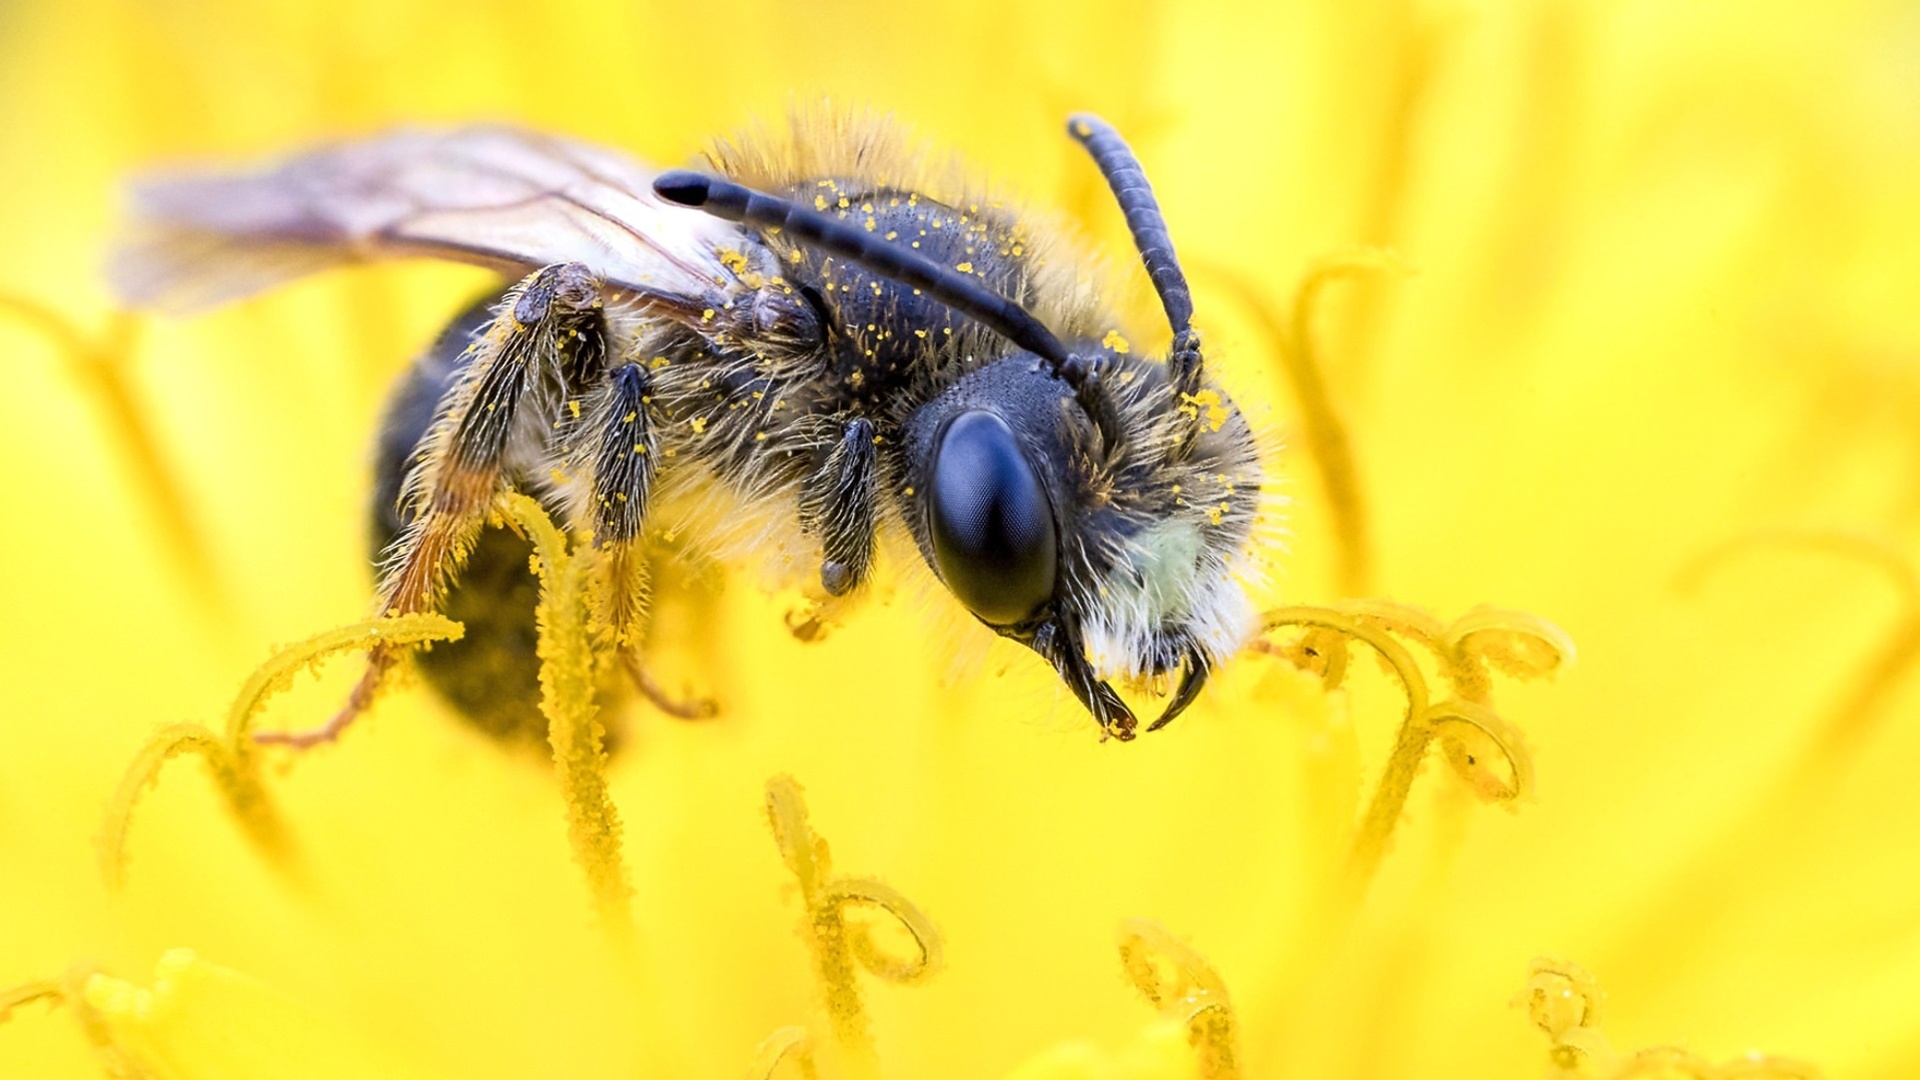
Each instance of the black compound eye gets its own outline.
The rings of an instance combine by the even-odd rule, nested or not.
[[[1006,422],[992,413],[968,410],[950,421],[937,439],[928,498],[935,565],[948,588],[982,621],[998,627],[1018,625],[1035,615],[1054,595],[1057,560],[1056,533],[1049,497]]]

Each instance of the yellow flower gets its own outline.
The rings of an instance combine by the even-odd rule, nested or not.
[[[1905,4],[1204,4],[1122,12],[1096,3],[1046,7],[390,3],[160,5],[81,0],[0,10],[0,343],[8,557],[0,560],[7,707],[0,728],[0,989],[0,1076],[519,1076],[1272,1077],[1779,1076],[1900,1077],[1920,1073],[1915,691],[1920,229],[1920,25]],[[1016,660],[943,686],[952,649],[901,596],[809,645],[785,626],[794,601],[736,577],[708,601],[688,582],[663,596],[661,671],[721,698],[722,716],[697,725],[630,708],[603,801],[584,751],[571,778],[464,725],[419,686],[397,688],[336,748],[236,762],[220,722],[302,727],[327,714],[355,674],[341,659],[252,714],[235,691],[270,654],[365,616],[364,455],[388,382],[484,280],[448,266],[389,266],[329,275],[192,321],[116,318],[99,270],[122,177],[164,161],[251,155],[392,124],[506,117],[679,163],[712,137],[818,96],[886,107],[1086,231],[1124,267],[1125,230],[1061,121],[1083,107],[1111,118],[1141,150],[1194,281],[1200,321],[1237,402],[1285,436],[1292,536],[1269,607],[1286,620],[1165,733],[1105,746],[1044,673]],[[217,766],[231,800],[182,760],[122,792],[140,748],[166,730]],[[121,842],[126,881],[110,894],[94,846],[108,809],[145,792]],[[1127,267],[1127,342],[1161,352],[1141,275]],[[1479,606],[1549,619],[1579,643],[1580,665],[1552,682],[1518,680],[1565,646],[1547,625]],[[231,802],[271,806],[270,830],[237,828]],[[1408,694],[1425,695],[1435,727],[1399,728]],[[1410,798],[1376,800],[1383,774],[1410,781]],[[1532,785],[1507,813],[1482,803]]]

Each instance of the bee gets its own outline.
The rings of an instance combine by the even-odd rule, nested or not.
[[[1024,645],[1051,667],[1108,738],[1133,739],[1139,725],[1113,681],[1169,693],[1151,731],[1178,717],[1253,629],[1247,586],[1265,482],[1253,430],[1204,361],[1189,289],[1140,161],[1110,124],[1083,113],[1066,125],[1110,186],[1173,331],[1164,360],[1134,353],[1091,285],[1090,260],[999,200],[942,180],[885,120],[844,117],[796,126],[795,147],[783,153],[754,138],[718,144],[703,171],[654,171],[610,150],[544,133],[494,126],[397,133],[315,149],[248,174],[174,174],[135,186],[135,232],[113,261],[115,284],[132,303],[185,309],[231,300],[320,269],[379,258],[423,256],[486,266],[514,283],[446,348],[403,380],[381,454],[388,536],[377,611],[392,616],[454,607],[488,524],[505,491],[533,493],[593,543],[597,639],[637,673],[648,600],[645,548],[649,535],[672,534],[724,556],[755,555],[797,574],[828,613],[868,591],[878,540],[904,534],[944,589],[991,632]],[[345,706],[322,728],[282,738],[303,745],[334,739],[370,702],[401,651],[376,646]]]

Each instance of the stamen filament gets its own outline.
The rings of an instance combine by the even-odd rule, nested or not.
[[[100,340],[90,340],[69,319],[43,304],[22,297],[0,294],[0,312],[9,314],[45,338],[64,356],[70,371],[103,412],[105,422],[130,467],[132,486],[155,513],[164,542],[191,582],[193,594],[211,601],[214,609],[223,611],[229,599],[203,536],[188,509],[190,502],[161,451],[159,440],[126,374],[140,322],[132,313],[116,312]]]
[[[528,535],[535,549],[533,560],[540,582],[540,600],[536,611],[543,711],[565,807],[569,840],[575,859],[585,872],[598,915],[611,937],[628,944],[635,938],[629,902],[633,891],[624,864],[619,815],[609,793],[604,726],[597,714],[595,665],[586,594],[587,569],[538,503],[525,495],[511,494],[503,502],[504,515]]]
[[[196,753],[206,762],[230,809],[258,850],[284,869],[290,868],[291,847],[261,778],[253,733],[256,719],[272,696],[288,687],[297,673],[341,652],[384,645],[460,639],[464,631],[460,624],[437,615],[419,614],[387,619],[373,620],[331,630],[279,651],[251,674],[228,712],[224,735],[196,723],[178,723],[161,730],[141,748],[110,800],[98,843],[102,875],[111,890],[123,884],[126,860],[126,837],[136,805],[157,780],[164,763],[181,754]]]
[[[1324,288],[1335,281],[1380,272],[1406,273],[1405,267],[1392,253],[1382,249],[1362,248],[1323,257],[1310,267],[1295,291],[1289,321],[1281,322],[1263,291],[1238,271],[1223,267],[1210,268],[1250,315],[1274,348],[1301,410],[1302,437],[1320,474],[1340,560],[1336,579],[1343,596],[1362,596],[1370,587],[1372,560],[1369,517],[1346,424],[1334,403],[1319,363],[1312,325]]]

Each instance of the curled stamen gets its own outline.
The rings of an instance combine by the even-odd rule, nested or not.
[[[1527,982],[1515,1004],[1524,1005],[1533,1023],[1552,1040],[1559,1041],[1575,1028],[1597,1028],[1601,1022],[1605,1000],[1604,992],[1592,974],[1576,963],[1555,957],[1539,957],[1530,962]]]
[[[819,1076],[811,1050],[810,1037],[805,1029],[797,1026],[788,1026],[777,1030],[761,1043],[746,1074],[747,1080],[770,1080],[776,1068],[791,1055],[797,1073],[804,1080],[817,1080]]]
[[[1356,899],[1371,879],[1404,808],[1428,744],[1438,737],[1451,766],[1474,791],[1488,801],[1512,802],[1531,792],[1532,764],[1521,735],[1492,710],[1489,666],[1520,677],[1549,673],[1573,657],[1572,642],[1556,626],[1524,613],[1479,609],[1448,626],[1418,608],[1377,600],[1359,600],[1327,608],[1297,606],[1275,609],[1264,616],[1264,632],[1293,627],[1307,631],[1296,645],[1264,648],[1310,671],[1325,658],[1323,678],[1331,689],[1347,669],[1343,641],[1358,641],[1375,650],[1407,697],[1407,709],[1381,780],[1365,812],[1351,851],[1349,885]],[[1424,672],[1398,637],[1416,642],[1429,652],[1455,696],[1435,704]],[[1504,774],[1489,763],[1496,756],[1504,761]]]
[[[1736,554],[1768,546],[1795,547],[1856,560],[1880,570],[1894,586],[1901,599],[1901,617],[1879,650],[1864,667],[1852,692],[1845,696],[1821,726],[1815,754],[1808,756],[1805,769],[1810,774],[1823,768],[1870,733],[1889,694],[1920,657],[1920,573],[1898,549],[1885,541],[1846,532],[1799,530],[1764,530],[1727,542],[1705,553],[1682,571],[1677,584],[1683,589],[1695,588],[1708,572],[1720,567]]]
[[[767,808],[769,821],[784,862],[798,880],[806,913],[803,935],[813,953],[835,1038],[857,1070],[872,1074],[877,1062],[855,975],[856,966],[885,981],[904,984],[922,981],[939,968],[942,952],[941,936],[926,915],[897,890],[871,878],[834,877],[827,842],[812,831],[801,789],[792,777],[781,775],[767,781]],[[904,959],[887,955],[873,939],[871,926],[848,923],[848,910],[856,906],[875,909],[891,917],[913,939],[918,955]]]
[[[22,297],[0,294],[0,309],[48,340],[65,358],[71,372],[100,409],[130,468],[134,487],[147,500],[158,521],[164,540],[194,585],[195,594],[221,603],[225,593],[213,559],[188,509],[191,505],[160,449],[160,443],[127,375],[128,359],[134,348],[140,323],[132,313],[116,312],[99,340],[93,340],[52,308]]]
[[[1820,1070],[1807,1063],[1755,1053],[1720,1066],[1680,1047],[1652,1047],[1625,1056],[1617,1052],[1599,1030],[1604,994],[1595,978],[1579,965],[1563,959],[1544,957],[1531,961],[1527,983],[1513,1004],[1525,1007],[1532,1022],[1551,1040],[1552,1075],[1593,1077],[1597,1080],[1821,1080]]]
[[[142,747],[111,797],[98,843],[102,875],[110,889],[122,885],[126,861],[126,838],[135,806],[156,781],[165,762],[183,754],[197,754],[205,761],[238,821],[257,848],[284,867],[290,855],[286,837],[261,778],[253,731],[255,721],[273,695],[287,688],[297,673],[337,653],[384,644],[413,644],[436,640],[457,640],[464,632],[461,625],[438,615],[420,614],[363,622],[331,630],[279,651],[251,674],[229,709],[223,734],[196,723],[174,724],[160,731]]]
[[[1224,983],[1202,955],[1154,921],[1141,918],[1123,920],[1117,938],[1122,965],[1130,981],[1163,1016],[1182,1023],[1199,1058],[1199,1075],[1206,1080],[1230,1080],[1239,1076],[1235,1018]]]
[[[829,890],[829,899],[844,911],[857,905],[877,908],[894,918],[910,937],[916,949],[915,955],[903,959],[888,955],[874,939],[871,927],[864,920],[849,927],[848,942],[855,958],[871,973],[882,980],[904,985],[922,981],[938,970],[942,961],[942,941],[937,931],[923,913],[899,891],[881,881],[870,878],[842,878],[833,882]]]
[[[1491,802],[1511,803],[1529,796],[1532,790],[1532,763],[1519,730],[1481,704],[1452,698],[1431,707],[1427,721],[1438,738],[1449,763],[1480,799]],[[1504,765],[1504,775],[1491,764],[1496,755]]]
[[[1366,508],[1346,427],[1333,402],[1320,367],[1311,326],[1324,289],[1335,281],[1380,272],[1406,273],[1404,265],[1390,251],[1365,248],[1331,254],[1312,265],[1295,290],[1289,321],[1281,322],[1262,289],[1233,269],[1211,268],[1253,318],[1278,354],[1302,412],[1302,435],[1320,472],[1340,556],[1339,585],[1344,595],[1353,596],[1367,592],[1372,557]]]
[[[1428,690],[1425,678],[1410,653],[1383,630],[1335,610],[1294,605],[1268,612],[1263,620],[1265,632],[1291,626],[1315,627],[1333,630],[1373,648],[1387,664],[1407,698],[1407,708],[1383,777],[1365,812],[1350,857],[1350,885],[1356,896],[1365,889],[1382,857],[1392,831],[1399,818],[1431,734],[1422,722],[1428,707]]]
[[[619,941],[632,941],[634,931],[629,904],[632,891],[624,864],[619,816],[609,793],[604,726],[598,716],[595,669],[586,593],[587,569],[536,500],[516,493],[504,499],[503,514],[527,534],[535,549],[533,560],[540,582],[540,597],[536,613],[542,704],[565,809],[569,840],[575,860],[582,866],[603,927]]]
[[[1570,636],[1556,625],[1531,613],[1482,607],[1467,613],[1448,626],[1444,636],[1447,648],[1459,661],[1489,667],[1513,678],[1526,679],[1544,677],[1573,664],[1577,657],[1577,650]]]

